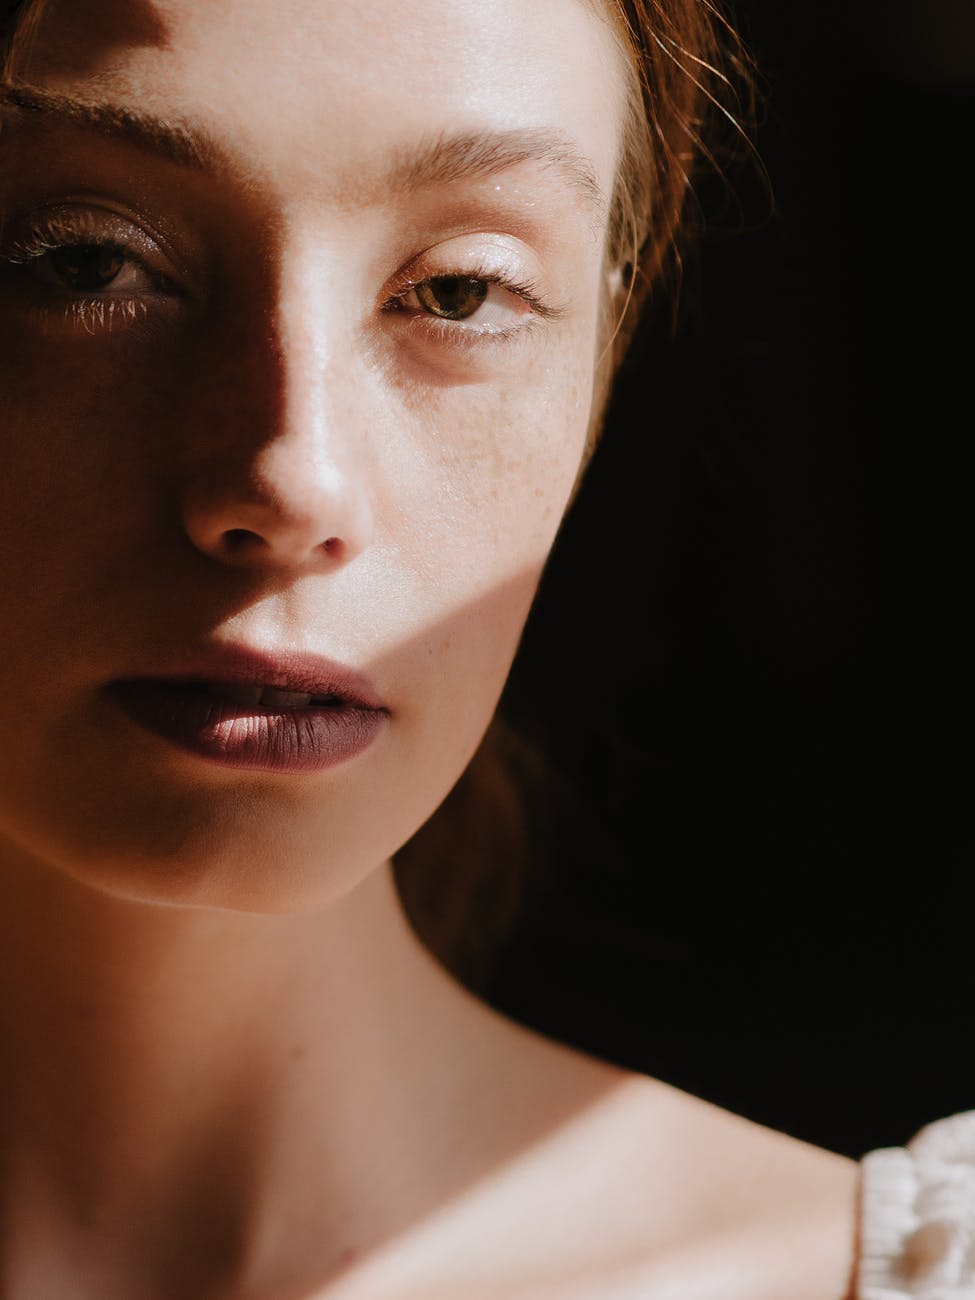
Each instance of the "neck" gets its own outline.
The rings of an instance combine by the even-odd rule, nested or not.
[[[39,1258],[38,1235],[50,1237],[49,1256],[94,1275],[107,1261],[81,1256],[111,1242],[113,1261],[129,1255],[147,1272],[155,1259],[173,1294],[190,1295],[212,1274],[270,1278],[271,1293],[284,1295],[287,1280],[268,1262],[286,1256],[320,1275],[374,1249],[445,1198],[487,1158],[486,1092],[492,1058],[511,1030],[455,984],[427,955],[404,921],[388,864],[333,906],[315,914],[268,916],[137,904],[101,895],[32,863],[0,864],[0,1227],[2,1278],[24,1270],[20,1247]],[[449,1135],[470,1134],[462,1160]],[[193,1273],[180,1282],[172,1273],[176,1257]],[[49,1282],[25,1293],[61,1293]]]

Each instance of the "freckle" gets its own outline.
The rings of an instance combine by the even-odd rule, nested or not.
[[[290,1058],[293,1062],[297,1062],[303,1060],[305,1056],[305,1048],[300,1045],[293,1047],[290,1053]]]

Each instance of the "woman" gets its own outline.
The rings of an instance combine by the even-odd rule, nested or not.
[[[700,103],[712,92],[714,20],[705,4],[622,5],[616,0],[427,0],[404,17],[398,1],[50,0],[18,8],[11,28],[0,152],[3,692],[0,707],[0,1045],[0,1271],[4,1300],[68,1296],[475,1300],[498,1297],[840,1300],[851,1291],[856,1249],[856,1166],[556,1044],[502,1018],[464,990],[415,938],[397,898],[390,861],[458,781],[490,721],[544,562],[590,449],[639,288],[660,273],[677,227]],[[439,868],[445,897],[477,844]]]

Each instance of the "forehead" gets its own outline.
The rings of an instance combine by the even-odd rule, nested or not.
[[[325,184],[329,176],[351,177],[373,154],[377,159],[439,133],[526,130],[561,133],[591,165],[605,194],[612,188],[624,94],[620,57],[609,26],[591,0],[354,0],[72,0],[49,0],[26,75],[30,83],[98,101],[134,106],[157,115],[204,122],[244,154],[255,171],[272,164],[289,168],[289,179]]]

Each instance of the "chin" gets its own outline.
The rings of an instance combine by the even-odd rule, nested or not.
[[[127,788],[124,798],[102,799],[78,792],[74,799],[57,799],[9,836],[36,863],[96,893],[146,905],[199,908],[272,915],[314,911],[339,901],[386,860],[412,832],[412,819],[398,831],[395,816],[364,819],[344,807],[290,808],[252,788],[170,790],[158,786],[138,798]]]

